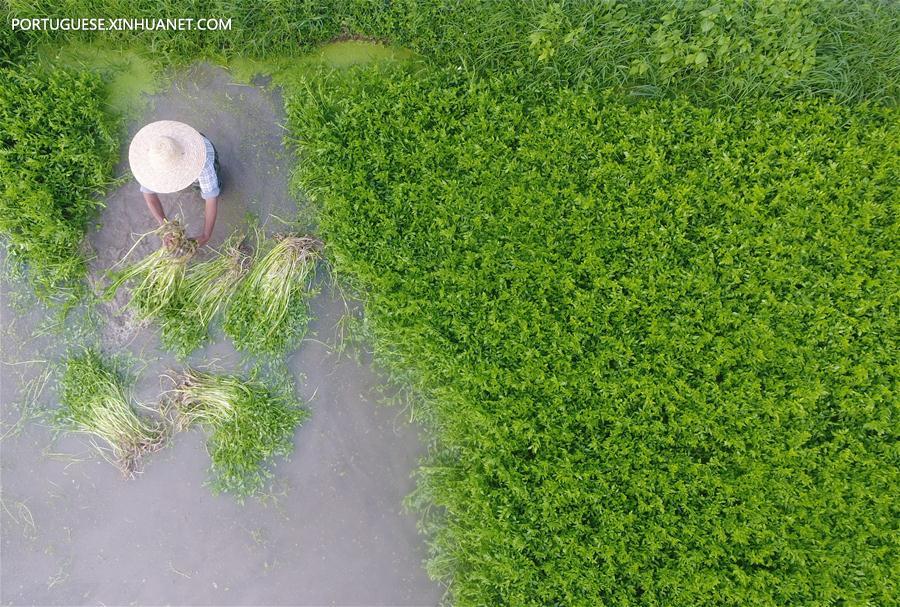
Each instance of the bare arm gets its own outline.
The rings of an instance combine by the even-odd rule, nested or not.
[[[166,220],[165,214],[159,198],[156,193],[143,192],[143,196],[148,207],[151,213],[161,226]]]
[[[205,220],[204,231],[202,235],[196,239],[197,243],[201,246],[206,244],[211,238],[216,220],[218,200],[216,196],[212,198],[206,199],[205,204]]]

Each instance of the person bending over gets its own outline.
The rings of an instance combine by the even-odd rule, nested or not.
[[[211,142],[191,126],[177,121],[164,120],[148,124],[139,130],[132,140],[129,149],[129,163],[132,172],[138,182],[145,201],[151,213],[161,225],[167,220],[158,193],[173,193],[192,185],[199,186],[200,195],[205,200],[205,223],[203,233],[194,239],[200,247],[210,241],[216,220],[218,199],[220,192],[216,152]]]

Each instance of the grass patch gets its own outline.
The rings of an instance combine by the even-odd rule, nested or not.
[[[10,252],[28,268],[28,276],[39,296],[71,298],[83,291],[86,266],[80,248],[88,222],[102,203],[99,197],[111,180],[113,167],[118,156],[118,121],[105,110],[106,89],[100,78],[88,72],[63,69],[48,71],[33,66],[13,69],[0,69],[0,234],[7,239]]]
[[[106,458],[116,465],[126,477],[132,477],[140,471],[142,456],[160,450],[167,442],[169,434],[164,423],[137,414],[131,404],[124,377],[95,350],[86,350],[82,353],[67,359],[61,382],[61,405],[55,415],[57,421],[72,430],[89,434],[100,439],[108,445],[110,455]],[[97,445],[101,452],[106,453],[107,449]]]
[[[261,492],[272,475],[265,464],[277,456],[288,456],[293,450],[293,437],[295,429],[308,415],[295,401],[284,393],[276,393],[257,381],[226,375],[217,375],[189,369],[176,379],[177,385],[170,394],[170,404],[175,414],[177,428],[183,429],[198,425],[210,431],[208,446],[211,459],[212,487],[217,491],[227,491],[241,497]]]
[[[256,354],[282,354],[297,343],[305,334],[309,319],[308,300],[320,256],[321,242],[314,238],[303,236],[283,235],[277,237],[271,249],[254,261],[250,270],[238,286],[225,311],[224,329],[237,348]]]
[[[758,101],[715,110],[680,99],[624,103],[618,98],[549,87],[531,96],[515,73],[482,81],[449,71],[430,75],[360,70],[314,85],[288,100],[288,126],[303,154],[298,181],[321,204],[320,224],[336,274],[354,277],[367,291],[366,310],[381,361],[406,376],[426,399],[422,411],[436,442],[431,462],[422,468],[416,497],[434,538],[430,573],[448,581],[455,605],[702,605],[891,604],[895,594],[897,452],[898,244],[896,175],[900,174],[900,133],[896,110],[805,101]]]

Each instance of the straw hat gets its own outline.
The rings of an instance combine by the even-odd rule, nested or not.
[[[206,147],[202,136],[198,131],[186,124],[176,121],[164,120],[148,124],[139,130],[132,140],[129,149],[129,162],[132,173],[139,183],[148,189],[158,193],[172,193],[185,188],[197,179],[206,160]]]

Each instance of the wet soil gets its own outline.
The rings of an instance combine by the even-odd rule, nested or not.
[[[436,605],[443,591],[424,574],[425,538],[417,533],[415,516],[404,511],[401,501],[414,488],[411,476],[424,450],[418,431],[403,409],[379,404],[385,382],[363,352],[353,357],[336,349],[336,327],[349,306],[327,287],[312,303],[313,320],[307,338],[286,361],[300,398],[307,402],[312,416],[296,431],[294,456],[275,465],[275,481],[267,496],[241,504],[229,495],[214,495],[205,484],[209,461],[202,432],[179,433],[170,447],[148,459],[140,477],[126,482],[114,467],[95,454],[85,437],[55,433],[47,422],[32,418],[38,408],[55,404],[55,365],[70,346],[98,341],[107,352],[133,357],[138,375],[134,393],[137,401],[153,405],[166,384],[159,376],[183,365],[161,350],[155,327],[139,325],[123,310],[124,292],[109,304],[99,306],[93,322],[73,322],[64,331],[44,329],[54,318],[54,311],[19,301],[17,285],[3,278],[0,306],[2,317],[0,467],[2,490],[0,557],[0,601],[5,605]],[[252,212],[273,232],[283,228],[278,219],[295,219],[299,209],[287,192],[291,155],[282,145],[283,106],[277,92],[235,82],[225,70],[200,64],[177,76],[169,88],[153,96],[124,136],[119,174],[127,175],[127,142],[142,124],[163,118],[187,122],[211,138],[220,156],[223,186],[219,215],[211,247],[218,244]],[[103,284],[102,273],[131,249],[137,236],[155,227],[135,182],[127,179],[107,197],[107,205],[89,235],[92,283]],[[247,365],[224,338],[191,355],[188,363],[238,373]],[[161,197],[168,216],[182,215],[192,236],[202,228],[203,205],[198,193],[189,190]],[[137,259],[159,246],[151,235],[131,252]]]

